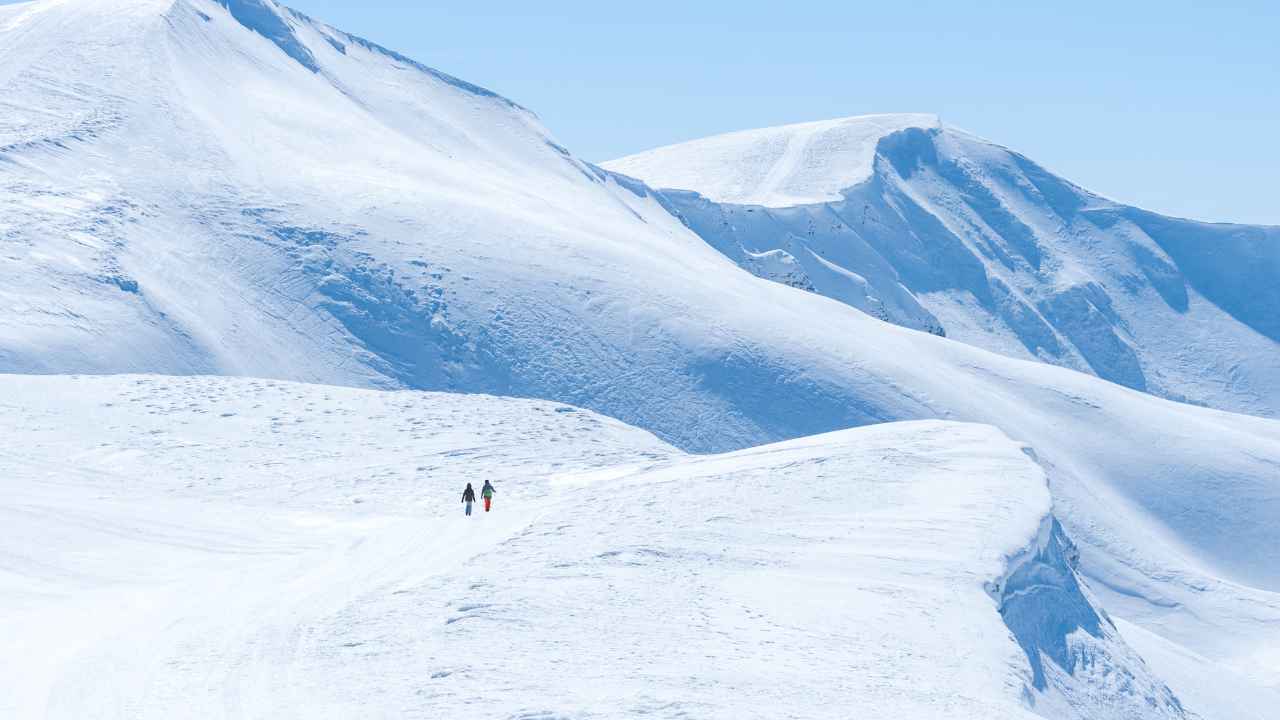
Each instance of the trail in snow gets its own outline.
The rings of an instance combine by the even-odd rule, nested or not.
[[[0,447],[0,472],[7,480],[0,516],[5,537],[0,588],[4,611],[0,673],[7,678],[0,708],[7,717],[259,717],[289,711],[291,674],[299,656],[328,650],[329,638],[315,635],[314,623],[372,594],[391,594],[434,575],[455,571],[538,519],[554,500],[537,481],[567,463],[577,468],[626,460],[652,461],[675,452],[643,431],[554,403],[317,388],[265,381],[138,378],[84,379],[7,377],[2,402],[7,426]],[[463,519],[458,501],[464,482],[484,477],[498,484],[497,512]]]
[[[802,160],[806,150],[815,137],[825,129],[822,125],[808,127],[796,132],[785,138],[785,148],[781,155],[769,169],[756,190],[756,194],[763,196],[772,196],[776,194],[781,186],[791,177]]]
[[[1280,582],[1272,556],[1280,507],[1280,424],[1158,401],[1088,377],[888,327],[838,303],[752,278],[694,234],[642,183],[593,170],[556,144],[530,113],[503,99],[263,0],[242,0],[284,22],[281,36],[211,0],[85,0],[16,7],[0,44],[0,194],[18,199],[0,210],[9,261],[0,269],[0,368],[19,372],[132,371],[257,375],[367,386],[429,388],[555,398],[624,419],[690,449],[717,451],[887,420],[937,417],[990,423],[1035,448],[1052,475],[1056,507],[1108,606],[1211,663],[1203,668],[1275,686]],[[774,240],[844,223],[839,240],[861,235],[871,263],[894,261],[884,273],[838,274],[854,296],[904,308],[914,291],[955,290],[933,306],[944,323],[987,303],[1028,333],[995,334],[1065,351],[1071,335],[1136,387],[1128,343],[1169,350],[1197,399],[1219,396],[1261,411],[1274,399],[1274,230],[1176,223],[1124,209],[1101,209],[1016,155],[951,142],[955,135],[906,130],[883,158],[874,153],[885,127],[863,134],[855,123],[807,149],[795,187],[839,191],[848,176],[829,173],[822,153],[835,153],[841,169],[897,180],[850,216],[775,207],[766,222],[739,225]],[[113,473],[75,480],[108,500],[221,497],[240,505],[376,516],[435,512],[421,497],[422,479],[442,468],[506,467],[502,488],[564,470],[465,436],[492,428],[395,405],[384,410],[403,421],[367,435],[341,405],[309,412],[298,395],[258,382],[236,391],[264,395],[263,414],[193,417],[165,393],[119,388],[129,406],[158,423],[138,430],[147,446],[52,449],[31,467],[68,458]],[[89,549],[69,554],[74,573],[42,567],[38,547],[27,548],[11,600],[22,607],[93,569]],[[747,164],[730,142],[721,158],[754,180],[787,145],[768,132]],[[600,445],[534,435],[580,448],[564,467],[638,463],[632,451],[595,455]],[[410,458],[403,451],[439,436],[434,422],[450,424],[436,457]],[[224,456],[238,445],[190,440],[217,429],[247,440],[235,462]],[[67,407],[67,415],[116,422],[100,407]],[[1061,330],[1040,325],[1041,301],[1060,310]],[[317,74],[287,49],[300,43],[323,71]],[[1020,296],[1022,283],[1044,278],[1044,297]],[[212,383],[199,395],[211,403],[230,388]],[[958,212],[940,227],[929,214],[941,206]],[[31,408],[54,400],[13,389]],[[769,256],[799,286],[788,258]],[[1065,252],[1046,253],[1045,231]],[[1101,237],[1114,252],[1094,252]]]
[[[319,626],[350,607],[424,583],[432,576],[459,572],[537,518],[547,504],[518,505],[519,511],[462,519],[460,511],[440,517],[379,517],[356,520],[337,515],[266,516],[248,524],[235,516],[244,509],[204,501],[192,508],[180,503],[149,506],[150,513],[163,512],[168,519],[159,529],[152,517],[114,516],[112,507],[95,509],[90,529],[51,509],[41,520],[45,528],[63,526],[97,549],[98,563],[123,573],[105,580],[130,591],[104,603],[98,591],[57,612],[58,622],[69,621],[67,629],[93,626],[87,637],[60,643],[45,634],[48,624],[30,624],[16,643],[38,657],[49,644],[75,649],[74,655],[49,664],[43,680],[22,686],[16,717],[36,716],[45,702],[49,718],[268,717],[303,716],[310,702],[297,691],[298,676],[309,658],[345,648]],[[164,532],[177,519],[183,526],[182,552],[155,554],[146,549],[170,544]],[[158,578],[143,568],[144,583],[126,574],[133,569],[158,564],[172,568]],[[246,533],[233,544],[225,540],[228,527]],[[95,530],[104,522],[120,527],[118,534]],[[394,634],[413,634],[419,627],[386,628]],[[441,608],[435,622],[450,622],[448,611]]]
[[[644,713],[661,717],[828,716],[833,705],[868,718],[1030,718],[1024,703],[1034,679],[1025,653],[1001,618],[1000,584],[1011,557],[1040,546],[1050,501],[1042,470],[994,428],[933,422],[880,426],[715,456],[687,457],[643,432],[564,405],[477,396],[379,392],[227,378],[6,377],[0,469],[10,488],[0,500],[0,712],[14,718],[306,717],[564,717]],[[1155,717],[1179,717],[1158,680],[1110,633],[1062,641],[1130,678],[1125,689],[1077,683],[1077,659],[1062,658],[1062,675],[1037,692],[1047,704],[1086,690],[1115,707],[1160,707]],[[498,485],[495,512],[462,516],[461,485],[485,478]]]

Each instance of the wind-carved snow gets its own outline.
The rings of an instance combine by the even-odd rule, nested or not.
[[[1028,552],[1074,584],[1073,570],[1053,555],[1066,541],[1058,528],[1046,542],[1050,500],[1041,468],[993,427],[935,422],[879,425],[716,456],[687,456],[638,429],[565,405],[482,396],[370,391],[259,380],[218,378],[0,376],[0,471],[8,481],[1,503],[0,710],[7,717],[326,717],[427,715],[431,717],[628,715],[829,717],[832,707],[865,718],[1027,718],[1070,693],[1110,706],[1110,717],[1182,717],[1169,694],[1116,634],[1095,627],[1091,647],[1065,654],[1056,646],[1023,651],[1027,636],[1064,644],[1063,612],[1075,608],[1099,617],[1076,584],[1028,588]],[[458,499],[465,481],[497,485],[495,511],[464,518]],[[1104,660],[1121,683],[1097,683],[1082,666]]]
[[[1034,543],[1011,561],[1003,577],[989,590],[999,599],[1001,617],[1026,655],[1032,671],[1026,695],[1038,713],[1048,717],[1095,718],[1188,717],[1184,707],[1171,690],[1153,676],[1139,656],[1120,639],[1120,633],[1106,613],[1099,609],[1076,573],[1079,554],[1056,519],[1046,516]]]
[[[304,43],[299,40],[289,22],[277,6],[264,0],[215,0],[229,11],[234,18],[246,27],[257,32],[273,42],[292,58],[311,71],[319,72],[320,68],[311,52]]]
[[[777,249],[760,253],[750,253],[743,262],[743,266],[757,276],[799,289],[813,291],[813,285],[809,278],[795,258],[784,250]]]

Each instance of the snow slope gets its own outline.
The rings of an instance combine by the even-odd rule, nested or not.
[[[870,115],[735,132],[660,148],[604,164],[609,168],[640,179],[657,188],[695,189],[708,199],[721,204],[752,205],[778,208],[842,200],[843,191],[870,178],[879,142],[884,136],[910,128],[931,128],[941,126],[937,116],[920,114]]]
[[[1276,418],[1280,409],[1280,228],[1216,225],[1164,217],[1108,201],[1060,179],[1024,156],[939,123],[936,117],[903,115],[856,117],[734,133],[676,145],[605,163],[605,167],[665,189],[662,202],[712,245],[755,274],[826,295],[888,321],[946,336],[1016,357],[1046,361],[1169,398]],[[763,252],[782,256],[789,264],[781,275],[753,260]]]
[[[373,391],[229,378],[2,376],[0,467],[8,488],[0,501],[0,712],[9,718],[328,717],[829,717],[832,709],[867,718],[1030,718],[1033,708],[1057,717],[1185,717],[1184,711],[1075,582],[1068,541],[1052,523],[1044,474],[1020,448],[992,427],[939,422],[879,425],[717,456],[687,456],[640,430],[567,405],[482,396]],[[465,519],[457,502],[461,486],[484,478],[497,485],[495,512]]]
[[[746,273],[669,213],[670,195],[583,164],[549,138],[529,110],[273,4],[257,2],[82,0],[5,7],[0,20],[0,369],[15,372],[148,372],[250,375],[341,384],[519,395],[582,406],[638,426],[685,450],[723,451],[883,421],[939,418],[991,424],[1034,449],[1050,479],[1056,516],[1081,551],[1081,569],[1110,608],[1175,648],[1161,657],[1203,657],[1202,673],[1265,690],[1280,679],[1280,570],[1272,551],[1280,541],[1280,423],[1176,404],[1051,365],[1018,360],[877,321],[841,303]],[[1258,262],[1240,263],[1241,283],[1265,303],[1266,291],[1251,279],[1267,271],[1265,238],[1256,242]],[[1222,341],[1267,361],[1263,346],[1227,333]],[[760,252],[761,268],[795,268],[785,257]],[[1243,389],[1258,380],[1243,359],[1236,374]],[[857,275],[832,261],[831,274]],[[1186,253],[1205,252],[1187,236]]]

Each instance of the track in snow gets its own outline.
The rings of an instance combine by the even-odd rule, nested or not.
[[[559,717],[648,714],[660,717],[824,716],[837,704],[862,717],[1029,717],[1022,697],[1034,691],[1044,704],[1097,702],[1162,709],[1149,717],[1174,717],[1165,690],[1113,631],[1061,641],[1131,679],[1120,692],[1080,675],[1072,659],[1037,690],[1026,655],[1001,619],[999,594],[1012,557],[1043,544],[1049,497],[1041,469],[993,427],[933,422],[885,425],[714,456],[688,457],[643,432],[561,404],[476,396],[380,392],[242,379],[130,377],[85,378],[0,376],[6,395],[0,470],[13,486],[0,501],[0,712],[16,718],[327,717]],[[497,484],[496,512],[464,518],[458,498],[464,481]]]

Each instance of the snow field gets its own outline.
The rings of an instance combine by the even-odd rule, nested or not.
[[[396,587],[454,568],[537,518],[546,500],[540,478],[568,466],[576,470],[628,460],[656,461],[675,452],[645,432],[563,405],[482,397],[373,392],[266,381],[144,377],[81,378],[5,376],[3,397],[4,555],[4,686],[0,709],[6,717],[265,717],[294,698],[285,680],[309,642],[329,643],[309,626],[369,593],[393,593]],[[459,498],[465,481],[481,484],[488,477],[498,485],[497,509],[509,503],[509,512],[461,521]],[[307,717],[303,701],[290,711]]]
[[[868,423],[931,418],[986,423],[1033,447],[1053,489],[1053,506],[1103,607],[1157,636],[1172,687],[1201,676],[1249,685],[1255,693],[1185,692],[1190,712],[1231,719],[1279,683],[1280,576],[1273,549],[1280,543],[1280,424],[1168,402],[1083,375],[892,327],[832,300],[751,277],[673,216],[660,193],[572,158],[523,107],[262,0],[82,0],[0,10],[0,198],[0,292],[0,369],[16,372],[205,373],[545,398],[546,418],[520,420],[528,406],[445,400],[418,410],[403,396],[328,389],[329,401],[270,381],[157,381],[95,390],[41,378],[14,379],[0,399],[26,411],[4,462],[21,469],[13,527],[22,527],[3,599],[26,612],[62,597],[37,623],[5,625],[27,655],[10,658],[28,681],[16,693],[23,711],[49,696],[62,714],[131,714],[198,696],[206,714],[257,714],[297,696],[351,711],[384,676],[310,680],[281,691],[295,665],[350,659],[312,628],[348,602],[352,587],[396,587],[459,577],[452,564],[402,569],[401,557],[441,553],[418,529],[439,516],[439,536],[472,554],[590,505],[593,487],[675,456],[665,443],[608,421],[568,434],[554,409],[567,402],[621,419],[690,451],[721,452]],[[926,161],[929,147],[957,161],[984,148],[906,127],[888,155],[857,167],[900,179],[865,221],[922,220],[872,239],[901,250],[908,263],[879,275],[830,261],[815,272],[801,247],[755,259],[756,271],[799,285],[846,282],[851,299],[920,321],[963,294],[912,309],[904,280],[934,281],[959,255],[916,253],[930,243],[890,243],[932,223],[904,208],[959,208],[948,233],[1010,263],[1009,288],[1043,280],[1072,326],[1125,378],[1136,379],[1123,347],[1173,347],[1187,373],[1262,412],[1275,395],[1265,369],[1274,362],[1270,230],[1190,225],[1090,206],[1011,154],[974,157],[974,186]],[[1050,664],[1029,697],[1048,717],[1097,716],[1099,698],[1167,699],[1074,595],[1064,547],[1047,541],[1029,568],[1050,578],[1047,597],[1071,597],[1067,604],[1032,602],[1014,614],[1034,619],[1018,644],[1092,661],[1059,678]],[[518,498],[530,512],[492,537],[469,547],[449,484],[501,467],[499,508]],[[463,632],[476,612],[448,610],[371,623],[373,661],[391,644],[416,657],[414,622]],[[1132,299],[1109,303],[1085,280],[1098,226],[1114,221],[1124,242],[1097,256]],[[1071,607],[1071,622],[1101,634],[1038,633],[1038,610]],[[813,178],[824,172],[823,154],[787,142],[776,155]],[[1041,297],[1007,305],[1034,330]],[[791,176],[762,162],[758,176],[784,192]],[[788,230],[808,231],[805,213],[775,208]],[[182,609],[187,586],[203,588],[196,619]],[[126,630],[135,627],[146,648],[122,659]],[[1060,264],[1039,243],[1048,231],[1065,243]],[[417,689],[401,678],[397,706],[415,707]],[[782,468],[775,479],[798,495],[809,487]],[[1177,317],[1189,334],[1160,334]],[[588,531],[616,534],[603,515]],[[450,585],[458,609],[476,602]],[[411,665],[414,676],[450,671]]]
[[[360,715],[454,717],[577,717],[652,714],[659,717],[828,717],[832,706],[861,717],[1029,717],[1021,700],[1031,672],[991,593],[1015,556],[1037,546],[1050,501],[1042,470],[1015,444],[991,427],[930,421],[876,426],[714,456],[686,456],[647,433],[556,403],[434,393],[386,392],[231,378],[3,376],[0,472],[5,478],[0,629],[4,711],[8,717],[349,717]],[[463,483],[486,478],[498,486],[494,513],[463,517],[459,497]]]

